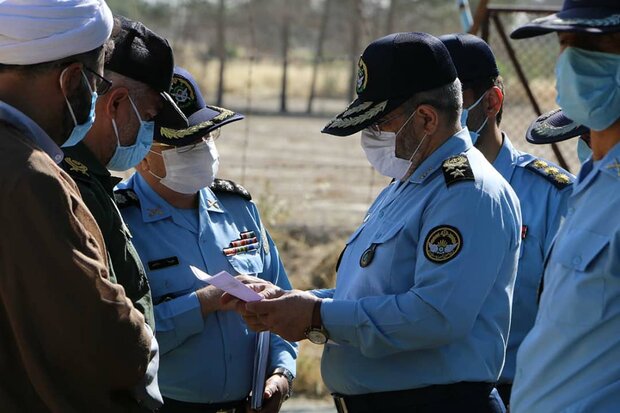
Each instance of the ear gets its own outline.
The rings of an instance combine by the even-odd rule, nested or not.
[[[102,109],[106,114],[106,115],[112,119],[116,119],[119,108],[121,104],[128,100],[129,92],[127,88],[121,86],[119,87],[113,88],[106,93],[106,94],[99,98],[99,100],[102,100],[103,105]]]
[[[62,69],[60,73],[60,86],[61,90],[65,97],[71,96],[75,90],[79,88],[82,82],[84,81],[82,73],[82,63],[78,62],[74,62]]]
[[[437,110],[432,106],[427,104],[423,104],[418,107],[416,117],[416,125],[423,128],[425,134],[432,135],[436,132],[439,126],[439,116]]]
[[[502,107],[504,100],[504,96],[500,88],[496,86],[489,89],[486,96],[484,100],[485,108],[485,114],[489,117],[494,117],[498,114]]]

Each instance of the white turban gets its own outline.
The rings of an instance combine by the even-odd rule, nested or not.
[[[47,62],[86,52],[102,46],[109,37],[113,26],[113,15],[104,0],[0,0],[0,64],[26,65]]]

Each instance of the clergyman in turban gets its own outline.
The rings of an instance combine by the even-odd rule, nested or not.
[[[135,391],[144,381],[151,354],[152,335],[142,316],[126,297],[123,289],[109,279],[108,254],[100,231],[71,178],[56,165],[64,158],[60,146],[70,141],[79,141],[88,130],[94,116],[93,106],[98,93],[105,93],[106,83],[102,76],[105,44],[112,30],[113,20],[111,12],[103,0],[0,0],[0,347],[0,411],[5,412],[112,412],[138,410],[141,403]]]

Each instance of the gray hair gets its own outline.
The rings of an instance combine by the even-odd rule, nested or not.
[[[113,83],[113,87],[121,86],[126,87],[129,91],[134,103],[141,102],[145,99],[150,88],[147,84],[141,82],[128,77],[113,71],[105,69],[104,76]]]
[[[462,93],[462,85],[458,78],[451,83],[429,90],[417,93],[404,103],[405,107],[412,111],[422,104],[427,104],[433,106],[439,113],[445,117],[445,121],[450,124],[459,120],[461,115],[463,102]]]

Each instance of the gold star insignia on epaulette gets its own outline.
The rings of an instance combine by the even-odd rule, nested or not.
[[[559,169],[555,167],[551,166],[548,167],[544,169],[545,170],[543,171],[549,175],[555,175],[559,173]]]
[[[464,176],[464,170],[468,165],[468,161],[466,157],[462,156],[458,156],[453,158],[446,160],[443,165],[446,169],[453,177]]]
[[[535,168],[539,169],[543,169],[548,167],[549,165],[545,162],[541,160],[537,160],[532,163],[532,164]]]
[[[88,176],[88,169],[85,165],[80,162],[68,157],[65,157],[65,162],[69,165],[70,169],[70,171],[73,171],[81,173],[87,176]]]
[[[442,164],[442,169],[447,186],[450,186],[456,182],[474,180],[474,176],[467,157],[463,155],[459,155],[446,159]]]
[[[554,174],[554,179],[558,182],[562,184],[568,184],[571,182],[569,177],[565,174],[556,174],[555,176]]]
[[[620,163],[619,163],[617,158],[614,158],[614,163],[606,166],[607,169],[615,169],[619,177],[620,175]]]

